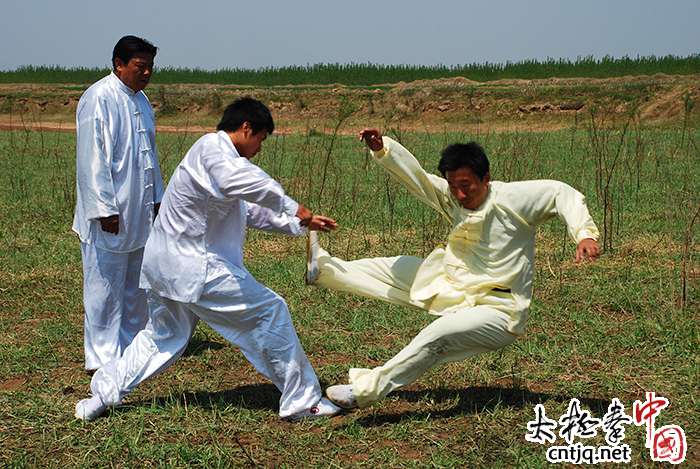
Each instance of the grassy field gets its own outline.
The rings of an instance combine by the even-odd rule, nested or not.
[[[700,73],[700,53],[684,57],[675,56],[621,57],[580,57],[574,60],[567,59],[527,60],[503,63],[475,63],[451,66],[356,64],[318,64],[302,66],[272,67],[256,69],[245,69],[235,68],[216,70],[159,67],[152,83],[159,84],[193,83],[210,84],[228,84],[262,86],[314,84],[339,84],[361,86],[424,79],[463,77],[480,82],[504,79],[531,79],[555,77],[575,77],[604,78],[631,75],[652,75],[658,73],[683,75]],[[58,66],[26,66],[12,70],[0,71],[0,83],[92,83],[109,73],[108,68],[66,68]]]
[[[527,334],[505,350],[435,369],[414,384],[370,408],[327,420],[295,424],[278,421],[276,410],[279,393],[253,370],[239,352],[206,326],[200,325],[184,357],[166,373],[144,384],[106,417],[86,425],[72,418],[74,403],[88,393],[89,376],[82,370],[82,280],[78,241],[70,232],[74,199],[74,135],[48,132],[0,132],[0,329],[0,466],[9,467],[315,466],[320,467],[540,467],[546,465],[544,447],[525,441],[526,426],[537,403],[544,403],[548,417],[558,419],[574,396],[600,418],[614,397],[620,398],[629,414],[634,400],[653,390],[672,402],[655,423],[681,425],[688,437],[688,466],[699,463],[698,309],[700,305],[698,251],[700,156],[700,131],[686,128],[648,129],[634,120],[625,127],[602,130],[594,119],[569,130],[549,133],[431,134],[391,132],[434,171],[440,149],[449,141],[478,139],[491,157],[493,179],[553,178],[569,182],[587,195],[590,208],[604,235],[605,254],[596,264],[579,266],[573,264],[573,248],[560,221],[549,222],[539,230],[534,300]],[[443,240],[448,227],[378,170],[356,140],[330,131],[270,138],[256,162],[281,181],[293,197],[338,219],[342,230],[322,240],[331,252],[347,257],[406,254],[425,255]],[[304,240],[251,232],[246,250],[246,263],[255,276],[287,299],[301,340],[324,386],[345,381],[347,367],[381,364],[432,320],[426,313],[303,286]],[[162,172],[168,176],[197,135],[159,135]],[[633,466],[652,467],[642,428],[630,426],[625,441],[632,449]],[[605,444],[600,435],[585,444]]]

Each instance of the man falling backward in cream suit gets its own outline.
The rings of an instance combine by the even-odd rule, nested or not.
[[[442,215],[452,226],[445,248],[437,248],[425,259],[407,256],[346,261],[332,256],[319,247],[315,232],[310,232],[306,281],[310,284],[423,309],[439,317],[424,329],[402,350],[386,363],[373,369],[353,368],[348,371],[350,384],[330,386],[325,393],[334,402],[344,408],[365,407],[396,389],[412,383],[431,367],[507,346],[523,334],[531,301],[536,226],[557,215],[566,225],[569,235],[576,244],[576,261],[596,259],[599,254],[598,231],[587,209],[583,195],[565,183],[549,180],[538,180],[506,183],[490,180],[488,158],[477,143],[453,144],[444,149],[438,168],[443,177],[426,173],[412,154],[398,143],[374,129],[365,129],[359,134],[371,151],[373,159],[412,194]]]

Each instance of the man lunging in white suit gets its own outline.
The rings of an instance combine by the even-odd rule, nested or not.
[[[80,419],[91,420],[104,413],[107,407],[116,405],[141,382],[163,371],[180,357],[187,345],[199,320],[203,320],[230,342],[236,345],[259,372],[274,383],[281,393],[279,412],[281,418],[300,419],[333,415],[341,410],[322,396],[318,380],[299,342],[285,301],[277,294],[257,281],[243,265],[243,249],[246,226],[300,236],[306,229],[328,231],[336,228],[335,220],[316,214],[287,196],[280,184],[248,160],[258,153],[264,140],[275,128],[268,107],[251,98],[242,98],[227,106],[217,132],[205,135],[194,144],[177,167],[166,189],[159,215],[146,245],[141,276],[141,286],[148,291],[153,305],[147,327],[137,335],[121,357],[96,371],[91,382],[92,397],[77,403],[75,416]]]

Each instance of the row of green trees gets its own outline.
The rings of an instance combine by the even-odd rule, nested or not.
[[[474,63],[454,66],[392,65],[382,65],[369,63],[331,64],[318,64],[301,66],[267,67],[256,69],[231,68],[215,70],[164,67],[158,69],[153,81],[160,84],[195,83],[249,85],[257,86],[341,84],[355,86],[366,86],[403,81],[456,77],[462,77],[481,82],[502,79],[530,79],[556,77],[581,77],[602,78],[629,75],[649,75],[660,73],[682,75],[700,73],[700,53],[684,57],[669,55],[661,57],[652,56],[631,58],[627,56],[619,58],[607,56],[602,58],[580,57],[574,60],[567,59],[525,60],[517,62],[495,63]],[[0,83],[92,83],[109,72],[108,68],[67,68],[59,66],[24,66],[10,71],[0,71]]]

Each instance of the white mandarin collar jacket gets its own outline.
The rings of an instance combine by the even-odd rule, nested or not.
[[[72,229],[78,234],[82,242],[95,244],[98,248],[115,252],[129,252],[141,248],[145,245],[153,220],[154,204],[160,202],[163,192],[163,184],[156,151],[154,113],[146,96],[142,91],[134,92],[112,73],[89,87],[79,101],[76,114],[77,141],[76,146],[77,163],[76,167],[77,201]],[[101,230],[98,218],[119,215],[119,234],[115,235]]]
[[[176,169],[165,192],[159,214],[145,249],[141,275],[141,288],[151,289],[161,296],[187,303],[193,303],[198,300],[207,282],[222,275],[237,277],[249,275],[243,264],[243,250],[246,226],[297,235],[304,232],[295,216],[299,205],[286,195],[281,185],[248,159],[240,156],[227,133],[220,131],[202,136],[191,148]]]

